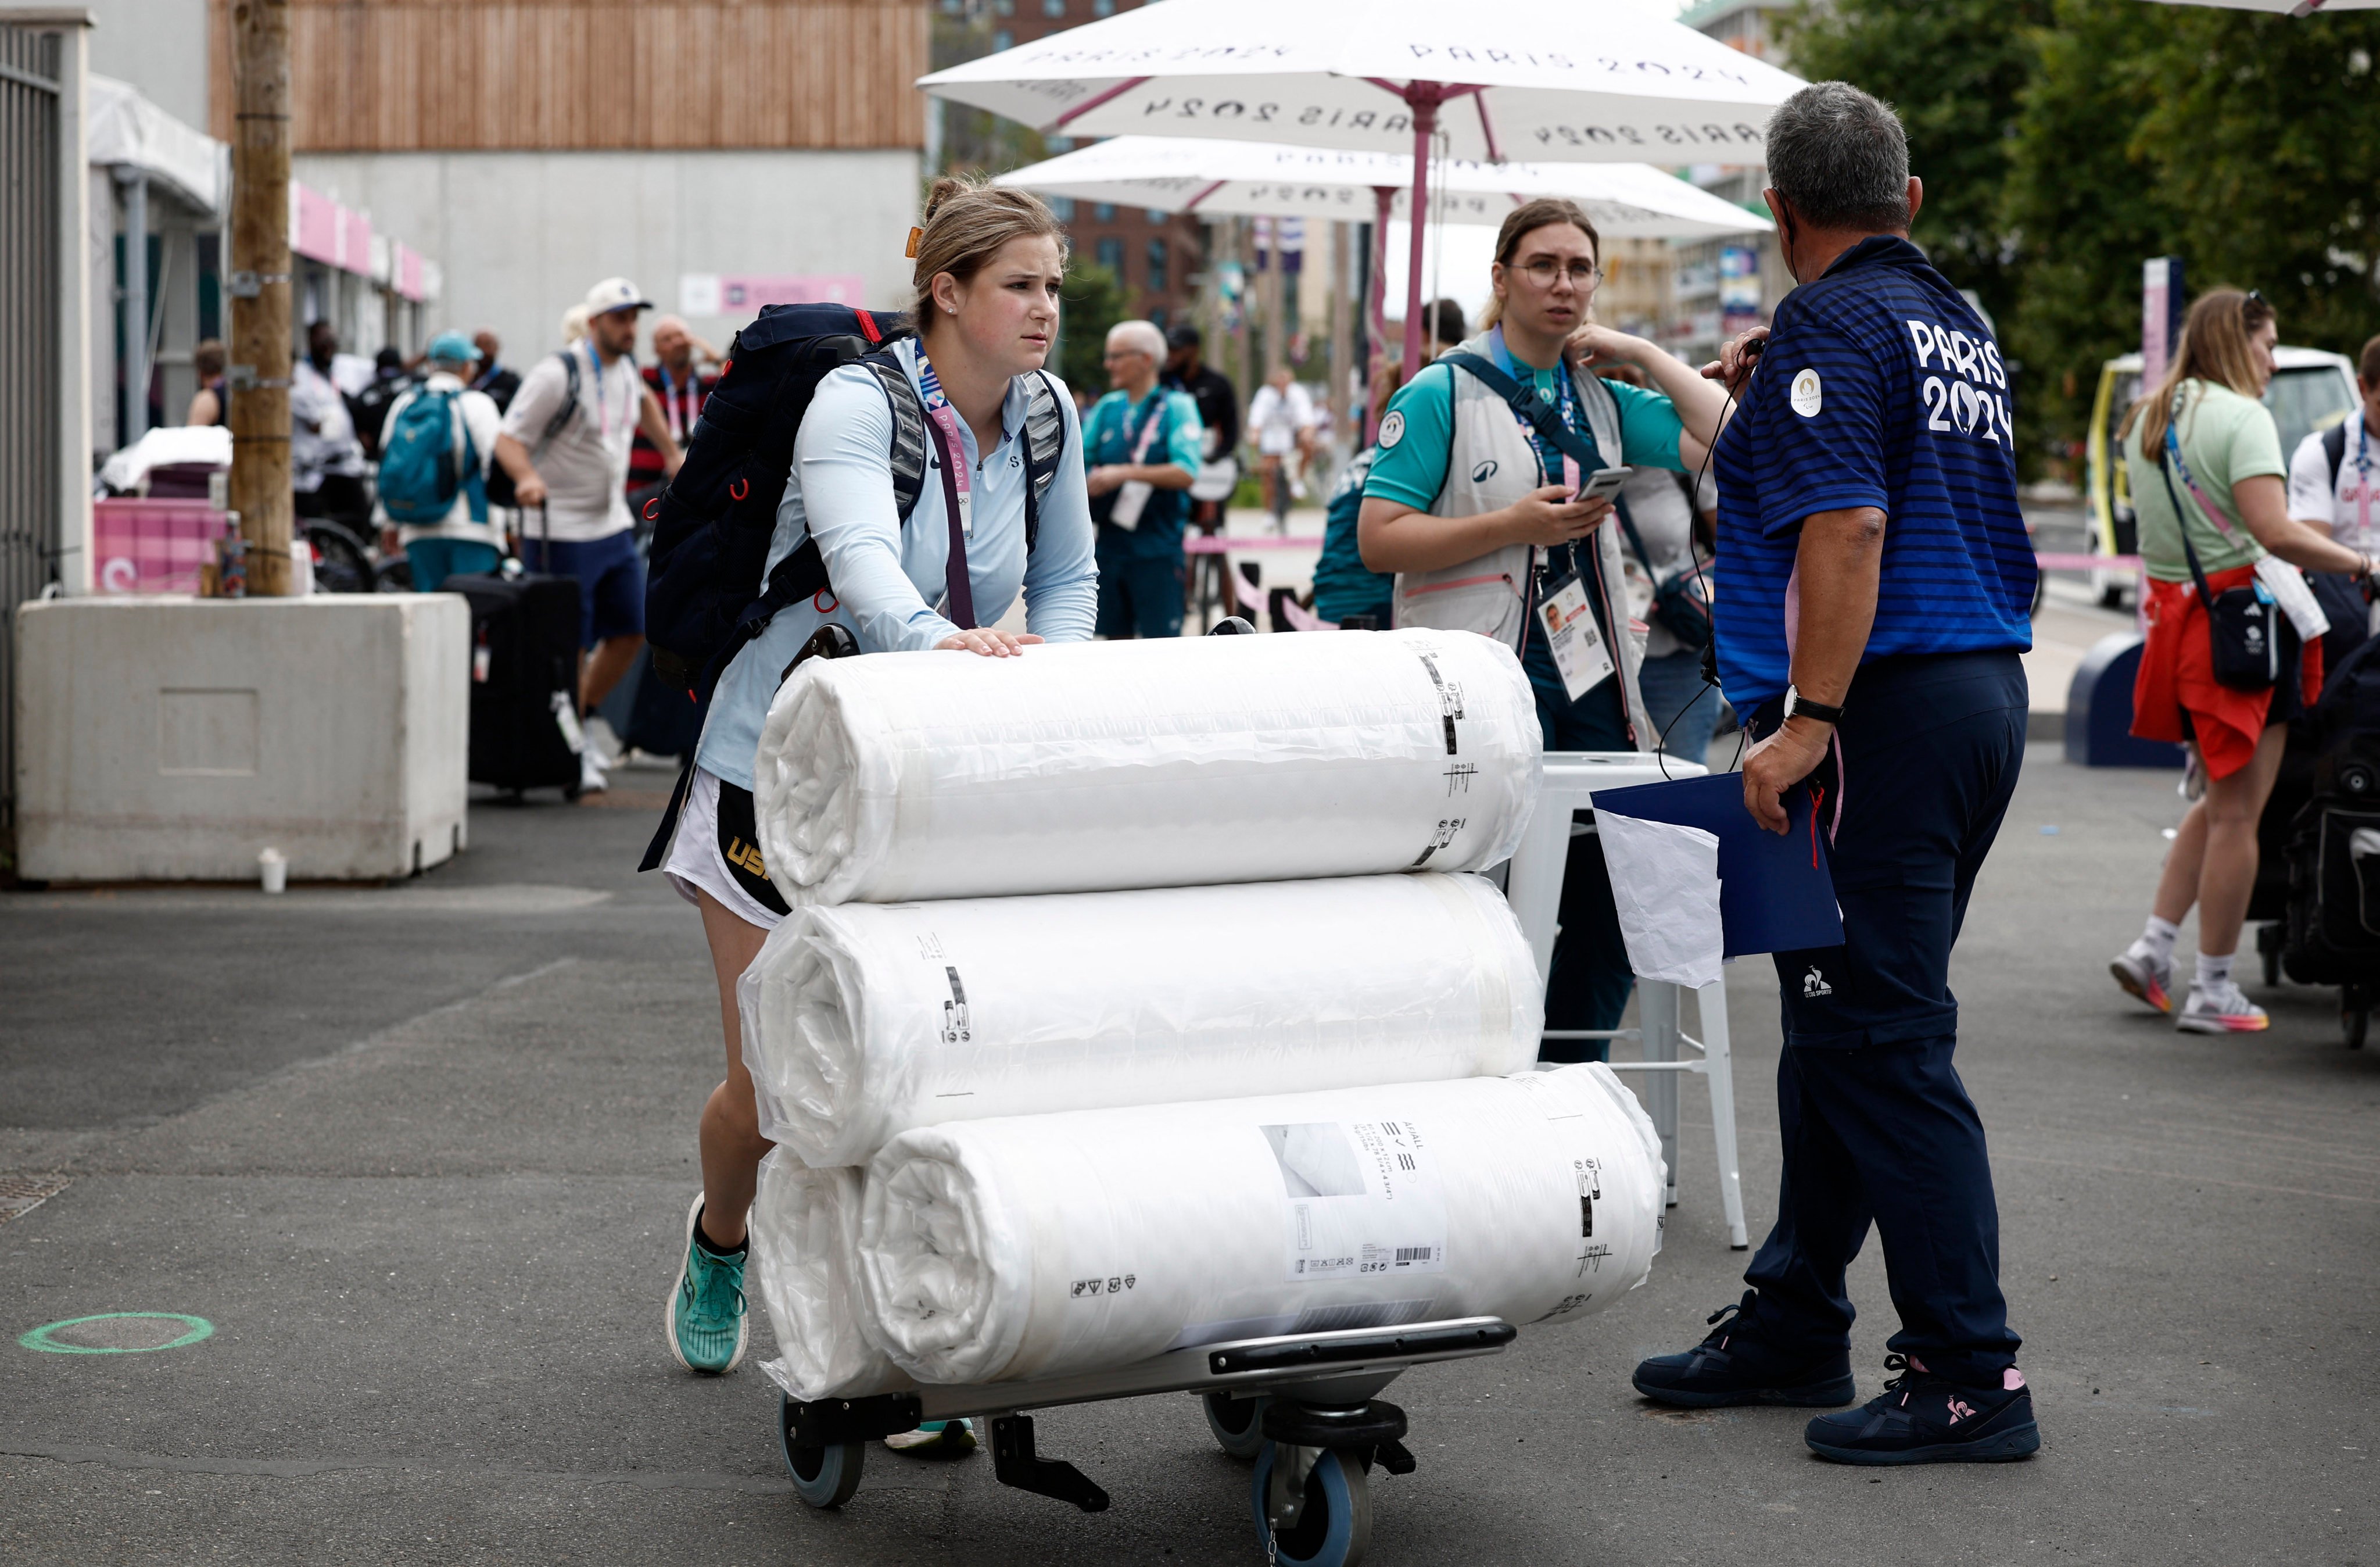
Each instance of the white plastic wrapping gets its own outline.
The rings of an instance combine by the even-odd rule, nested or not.
[[[762,1364],[762,1370],[796,1400],[863,1396],[906,1387],[909,1382],[867,1341],[852,1264],[860,1201],[860,1172],[852,1169],[810,1170],[783,1151],[773,1151],[761,1161],[756,1196],[747,1219],[752,1272],[773,1329],[782,1358]]]
[[[1482,878],[1423,873],[1271,883],[798,909],[774,931],[738,985],[745,1059],[754,1082],[763,1134],[815,1166],[860,1164],[903,1130],[946,1121],[1494,1075],[1519,1070],[1536,1059],[1544,1009],[1532,952],[1501,894]]]
[[[947,1124],[906,1132],[876,1156],[867,1179],[856,1262],[874,1341],[921,1383],[974,1383],[1110,1370],[1174,1348],[1242,1337],[1388,1325],[1487,1313],[1518,1323],[1569,1320],[1602,1308],[1644,1280],[1657,1247],[1666,1175],[1653,1125],[1607,1066],[1596,1063],[1542,1074]]]
[[[1535,803],[1542,748],[1531,687],[1509,649],[1462,632],[1410,630],[1338,637],[1249,636],[1038,646],[1011,660],[931,650],[807,662],[782,687],[769,711],[754,762],[757,827],[769,872],[790,903],[824,905],[1285,880],[1416,869],[1478,870],[1510,856]]]

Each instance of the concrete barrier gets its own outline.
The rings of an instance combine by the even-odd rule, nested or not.
[[[2065,722],[2064,750],[2067,762],[2088,767],[2180,768],[2185,757],[2180,745],[2136,738],[2130,732],[2132,716],[2132,688],[2139,666],[2143,639],[2134,632],[2113,632],[2095,643],[2077,666],[2070,686]]]
[[[174,598],[58,600],[25,604],[18,616],[18,875],[37,881],[256,880],[262,849],[279,849],[293,881],[398,878],[446,860],[465,845],[470,653],[468,605],[458,595],[385,594],[225,601]]]

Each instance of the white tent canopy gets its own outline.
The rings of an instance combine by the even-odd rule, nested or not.
[[[219,217],[225,212],[229,187],[228,147],[172,116],[127,83],[98,75],[89,76],[88,164],[100,167],[136,167],[154,182],[168,186],[180,200],[204,213]]]
[[[1427,0],[1171,0],[1055,34],[921,79],[929,91],[1060,134],[1099,136],[1156,132],[1409,153],[1422,104],[1433,109],[1451,156],[1484,160],[1758,163],[1767,113],[1804,83],[1695,30],[1615,0],[1550,0],[1517,7],[1467,7]]]
[[[1405,153],[1364,152],[1205,139],[1123,136],[1000,176],[996,183],[1068,198],[1181,213],[1378,221],[1381,196],[1390,197],[1388,217],[1403,220],[1409,213],[1413,159]],[[1463,224],[1498,225],[1517,203],[1537,196],[1561,196],[1579,201],[1605,237],[1700,238],[1770,229],[1772,222],[1645,164],[1489,164],[1449,159],[1433,164],[1430,219]]]

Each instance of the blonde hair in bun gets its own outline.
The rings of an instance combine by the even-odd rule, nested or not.
[[[1059,244],[1062,264],[1068,251],[1064,232],[1047,205],[1028,191],[946,176],[937,180],[928,193],[921,226],[912,233],[909,253],[914,257],[915,323],[922,330],[934,310],[932,288],[935,277],[947,273],[963,285],[982,270],[1006,243],[1019,237],[1053,237]]]

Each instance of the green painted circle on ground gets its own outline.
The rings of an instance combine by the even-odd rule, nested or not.
[[[78,1354],[139,1354],[186,1347],[209,1338],[214,1331],[213,1324],[201,1318],[186,1314],[157,1312],[115,1312],[92,1315],[49,1323],[21,1335],[18,1342],[24,1348],[46,1353]]]

